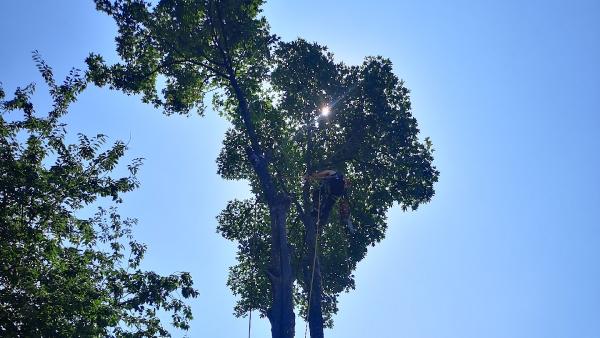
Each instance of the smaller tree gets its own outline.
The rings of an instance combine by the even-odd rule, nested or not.
[[[0,258],[0,335],[14,337],[118,337],[171,336],[157,316],[159,310],[171,313],[174,327],[187,330],[192,316],[191,308],[181,298],[197,297],[191,276],[185,272],[165,276],[139,269],[147,246],[134,240],[131,231],[137,220],[120,217],[116,206],[122,202],[121,195],[136,188],[139,184],[135,177],[142,160],[137,159],[127,166],[130,175],[123,177],[114,177],[113,173],[127,146],[120,140],[107,148],[105,135],[90,137],[80,134],[76,144],[66,144],[66,125],[60,122],[68,107],[85,88],[86,83],[75,69],[60,86],[55,82],[51,69],[34,52],[34,58],[53,98],[53,107],[46,116],[37,115],[30,98],[34,91],[34,84],[17,89],[13,99],[5,100],[5,92],[0,87]],[[112,203],[98,208],[94,216],[87,218],[79,216],[82,209],[106,201],[105,197]],[[13,111],[22,111],[24,117],[10,116]]]

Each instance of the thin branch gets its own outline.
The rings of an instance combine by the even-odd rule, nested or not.
[[[201,62],[196,61],[192,59],[184,59],[185,62],[188,62],[197,66],[205,68],[209,70],[227,80],[229,80],[229,76],[221,71],[213,67]]]

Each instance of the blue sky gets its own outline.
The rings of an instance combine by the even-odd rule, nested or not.
[[[369,54],[392,58],[397,73],[412,91],[412,102],[423,136],[430,136],[436,148],[435,163],[442,173],[433,201],[414,212],[390,211],[387,238],[371,250],[356,272],[357,290],[342,296],[334,329],[325,333],[330,338],[378,337],[435,338],[600,338],[600,180],[598,176],[600,159],[600,1],[294,1],[270,1],[264,9],[274,32],[286,39],[301,37],[328,45],[337,58],[353,65]],[[191,271],[202,296],[193,302],[195,316],[190,337],[245,337],[248,321],[232,317],[234,299],[225,285],[228,266],[234,263],[235,245],[215,234],[215,217],[229,199],[248,195],[244,183],[222,181],[216,174],[215,160],[227,124],[209,110],[206,117],[166,117],[133,97],[91,87],[72,108],[67,119],[71,132],[104,133],[115,139],[129,140],[130,156],[147,158],[140,174],[143,187],[127,196],[122,213],[141,219],[135,235],[150,246],[144,267],[162,272]],[[114,60],[114,25],[108,17],[96,12],[91,1],[0,1],[0,29],[3,45],[0,51],[0,80],[7,92],[35,80],[42,104],[46,91],[30,57],[31,50],[38,49],[60,78],[72,67],[83,67],[86,55],[93,50]],[[267,320],[253,321],[253,338],[270,336]],[[304,333],[304,323],[298,320],[297,337]]]

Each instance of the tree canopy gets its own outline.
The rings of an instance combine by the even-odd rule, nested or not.
[[[136,175],[142,159],[136,159],[126,166],[128,174],[122,177],[116,174],[127,147],[121,140],[108,146],[106,136],[101,134],[92,137],[79,134],[75,143],[68,144],[66,126],[60,119],[67,113],[67,108],[86,87],[86,80],[74,69],[62,84],[56,83],[50,68],[35,53],[34,58],[49,90],[53,103],[47,114],[37,112],[32,102],[35,84],[17,88],[13,98],[6,99],[4,91],[0,88],[0,258],[0,335],[15,337],[118,337],[169,336],[169,332],[159,318],[160,310],[170,313],[174,327],[187,330],[192,316],[191,309],[182,299],[197,296],[191,276],[185,272],[164,276],[139,268],[147,246],[134,240],[132,229],[138,220],[121,216],[117,211],[123,195],[139,186]],[[90,211],[92,216],[84,217]]]
[[[349,228],[340,216],[332,216],[321,229],[319,250],[323,283],[323,308],[327,323],[331,325],[331,315],[337,311],[337,295],[354,288],[353,272],[358,262],[364,258],[368,247],[383,239],[387,227],[386,211],[397,202],[403,209],[415,209],[422,203],[429,201],[434,193],[433,184],[437,181],[438,173],[433,165],[432,148],[429,140],[420,141],[416,118],[412,116],[408,89],[394,74],[390,60],[379,57],[368,57],[359,67],[336,63],[326,48],[300,39],[292,42],[279,44],[275,53],[274,67],[270,77],[274,98],[264,108],[265,119],[260,121],[261,142],[267,146],[269,157],[279,182],[300,201],[307,182],[301,180],[304,173],[333,168],[344,173],[351,183],[348,192],[353,228]],[[241,298],[235,310],[237,315],[242,315],[253,309],[259,309],[263,315],[268,307],[268,284],[264,274],[268,261],[268,213],[259,193],[255,199],[230,202],[219,218],[219,230],[224,237],[239,242],[238,264],[230,269],[229,286]],[[248,179],[256,192],[258,182],[243,154],[247,141],[239,131],[231,129],[225,137],[224,146],[218,159],[219,171],[226,179]],[[293,264],[299,281],[303,280],[303,259],[312,248],[305,248],[304,241],[305,231],[298,208],[293,204],[288,223],[288,235],[295,252]],[[303,308],[310,285],[299,283],[296,292],[299,306]],[[321,113],[324,106],[329,108],[327,116]]]
[[[108,66],[101,56],[93,54],[87,59],[90,80],[129,93],[142,93],[144,101],[152,103],[168,114],[176,113],[187,114],[196,109],[202,112],[207,98],[211,98],[215,109],[233,124],[225,136],[223,149],[217,160],[221,177],[247,180],[254,195],[252,199],[231,201],[219,216],[218,231],[225,237],[239,242],[238,264],[231,269],[228,284],[239,299],[234,312],[240,316],[255,308],[271,320],[273,337],[292,337],[294,324],[293,306],[306,313],[311,324],[311,337],[322,337],[323,323],[331,325],[339,293],[355,288],[353,272],[358,262],[364,258],[368,247],[383,239],[387,227],[386,212],[396,203],[404,209],[415,209],[432,198],[439,173],[433,165],[432,144],[427,138],[420,140],[417,122],[412,115],[408,90],[393,72],[391,61],[382,57],[367,57],[361,65],[350,66],[335,61],[325,47],[301,40],[286,42],[271,34],[266,20],[260,13],[263,0],[161,0],[156,5],[140,0],[96,0],[97,8],[114,18],[119,30],[116,40],[121,62]],[[325,206],[321,208],[321,183],[301,179],[324,168],[342,173],[351,184],[343,198],[325,197]],[[352,227],[345,218],[331,215],[336,206],[350,209]],[[330,114],[320,114],[324,106]]]
[[[97,85],[108,85],[129,94],[142,93],[144,101],[163,109],[166,114],[186,114],[191,111],[204,112],[205,95],[216,88],[224,89],[226,93],[219,102],[219,106],[228,106],[222,112],[230,112],[235,109],[233,88],[227,83],[233,72],[244,94],[252,97],[260,88],[268,69],[271,44],[276,38],[270,34],[266,20],[258,17],[262,0],[227,1],[163,0],[153,7],[150,3],[140,0],[123,1],[95,0],[98,10],[113,16],[120,32],[116,38],[117,51],[124,62],[113,65],[106,65],[101,55],[93,54],[87,59],[91,78]],[[239,120],[238,114],[233,113],[228,117]],[[160,82],[159,75],[164,76],[164,83]]]

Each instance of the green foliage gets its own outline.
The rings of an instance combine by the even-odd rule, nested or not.
[[[331,315],[337,312],[337,295],[355,287],[353,272],[358,262],[364,258],[368,247],[384,238],[387,225],[385,212],[397,202],[404,210],[413,209],[430,200],[434,193],[433,184],[437,181],[438,172],[433,165],[432,149],[429,140],[419,141],[417,123],[411,113],[409,91],[393,73],[391,61],[378,57],[366,58],[361,66],[349,66],[334,62],[333,57],[324,47],[301,40],[288,43],[280,43],[275,52],[274,68],[270,76],[275,99],[271,104],[263,104],[264,119],[258,122],[263,144],[268,148],[269,160],[281,186],[299,201],[306,186],[300,178],[307,173],[325,169],[335,169],[343,172],[352,184],[348,192],[355,232],[351,232],[338,215],[333,214],[321,230],[319,250],[323,280],[323,309],[327,325],[332,325]],[[219,171],[223,177],[231,179],[249,179],[258,200],[230,203],[219,219],[219,230],[225,237],[239,242],[238,264],[230,270],[229,285],[240,298],[235,313],[239,315],[257,308],[264,315],[268,306],[268,296],[256,293],[256,289],[268,292],[268,283],[264,277],[267,251],[247,251],[249,240],[266,237],[269,229],[266,207],[260,197],[258,180],[250,169],[244,156],[245,141],[242,134],[233,129],[226,134],[223,149],[218,159]],[[298,282],[296,286],[297,304],[304,313],[309,286],[303,282],[303,259],[311,248],[304,248],[304,231],[298,205],[294,203],[288,219],[288,236],[295,253],[293,259]],[[329,116],[320,116],[320,108],[326,105],[332,107]],[[260,217],[253,216],[258,212],[252,209],[263,210]],[[313,206],[309,203],[303,209],[310,210]]]
[[[239,296],[240,300],[235,309],[236,316],[243,316],[249,309],[257,308],[259,303],[264,305],[265,312],[270,300],[270,286],[267,276],[264,272],[268,269],[269,263],[270,238],[269,215],[268,210],[264,205],[253,200],[232,200],[218,218],[221,225],[217,229],[226,239],[239,241],[237,260],[241,263],[236,266],[232,267],[228,284],[234,294]]]
[[[37,65],[50,90],[54,105],[46,117],[36,113],[30,98],[34,91],[34,84],[17,89],[13,99],[5,99],[4,91],[0,89],[0,258],[0,335],[14,337],[120,337],[169,336],[168,332],[158,318],[157,311],[162,310],[171,313],[174,326],[187,331],[192,315],[191,310],[177,294],[187,298],[198,296],[190,275],[186,272],[165,276],[139,269],[147,246],[134,240],[131,231],[137,220],[121,217],[116,210],[123,194],[139,186],[135,175],[141,163],[137,158],[128,167],[129,176],[117,177],[113,174],[127,146],[119,141],[108,147],[104,134],[91,137],[79,135],[75,144],[66,144],[66,126],[59,121],[87,84],[74,69],[62,84],[56,84],[51,69],[34,53]],[[81,217],[82,212],[102,204],[91,218]]]
[[[216,88],[228,90],[226,78],[234,74],[248,96],[257,91],[266,72],[270,44],[275,38],[269,34],[266,19],[256,19],[262,0],[161,0],[155,7],[143,0],[95,0],[98,9],[112,16],[118,25],[117,50],[124,63],[107,66],[101,56],[93,54],[87,59],[90,79],[99,85],[109,85],[113,88],[122,90],[127,93],[142,93],[144,100],[164,109],[166,114],[180,113],[185,114],[194,109],[203,112],[204,94]],[[223,105],[231,106],[232,102],[226,96],[216,99]],[[159,94],[158,74],[163,75],[166,80]],[[236,118],[234,113],[230,118]]]
[[[415,209],[432,198],[439,173],[433,165],[433,150],[428,139],[420,140],[416,118],[412,116],[408,88],[394,75],[390,60],[379,57],[369,57],[359,66],[349,66],[336,62],[324,47],[301,40],[283,43],[270,34],[267,22],[260,14],[261,0],[161,0],[154,6],[142,0],[96,0],[97,7],[114,18],[119,28],[117,51],[124,62],[109,67],[97,54],[88,58],[89,78],[97,84],[106,85],[131,93],[142,93],[145,100],[163,108],[166,113],[187,113],[195,107],[202,107],[206,95],[216,89],[213,99],[214,108],[234,124],[226,134],[223,149],[218,159],[219,172],[225,179],[247,179],[255,196],[250,200],[230,202],[219,217],[218,231],[225,237],[239,243],[238,264],[231,268],[228,284],[239,298],[234,314],[242,315],[255,308],[265,316],[269,307],[271,287],[267,276],[271,233],[267,191],[269,187],[263,170],[259,180],[257,166],[250,163],[248,156],[259,156],[268,162],[268,173],[277,185],[276,190],[288,194],[293,202],[287,221],[288,240],[292,248],[295,275],[296,304],[304,311],[309,285],[305,283],[306,258],[311,248],[304,248],[305,230],[303,219],[314,207],[309,192],[316,187],[302,181],[302,175],[324,169],[337,169],[353,182],[348,194],[355,232],[350,231],[341,219],[333,214],[320,229],[320,255],[323,286],[323,309],[328,326],[337,308],[337,298],[340,293],[354,288],[353,271],[366,254],[367,248],[383,239],[387,228],[386,211],[396,203],[404,209]],[[319,109],[327,104],[331,107],[331,115],[319,117]],[[166,85],[159,95],[158,73],[166,77]],[[251,120],[243,119],[247,105]]]

